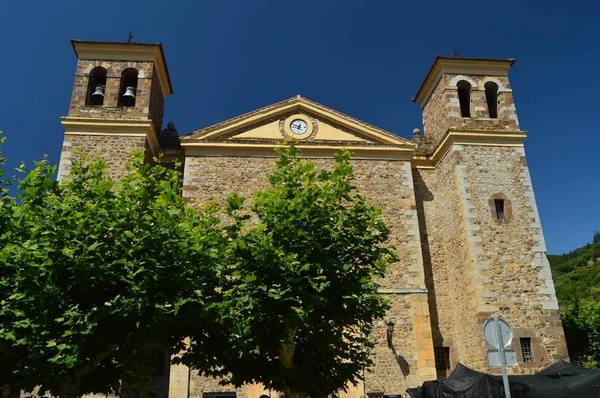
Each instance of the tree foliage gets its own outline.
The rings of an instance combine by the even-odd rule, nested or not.
[[[593,301],[584,301],[567,308],[563,311],[562,318],[571,360],[573,363],[590,368],[600,369],[600,303]]]
[[[5,200],[2,207],[3,226],[0,238],[0,379],[12,389],[32,390],[37,385],[54,395],[79,396],[85,393],[117,393],[123,385],[146,385],[153,370],[148,365],[155,357],[157,350],[179,350],[183,336],[178,331],[176,316],[189,303],[200,304],[209,299],[218,280],[212,266],[220,257],[219,252],[224,246],[215,209],[191,211],[180,196],[181,180],[179,174],[159,166],[152,167],[143,163],[143,154],[137,152],[128,168],[128,174],[117,182],[107,176],[105,162],[74,162],[68,181],[59,183],[49,178],[56,170],[45,161],[37,162],[35,168],[27,172],[19,185],[21,202]]]
[[[600,301],[600,241],[597,241],[596,234],[594,234],[594,242],[565,254],[559,255],[549,255],[548,258],[551,266],[556,288],[557,295],[561,306],[569,306],[580,300],[589,299]]]
[[[563,325],[570,357],[573,362],[583,366],[600,369],[600,303],[600,261],[600,233],[596,232],[591,243],[565,254],[548,256],[554,278],[557,296],[561,310]]]
[[[368,353],[371,326],[376,318],[383,317],[388,306],[377,291],[376,278],[383,276],[387,265],[396,260],[393,250],[385,245],[389,232],[381,218],[380,210],[368,203],[353,184],[354,179],[349,152],[335,154],[335,164],[331,170],[318,171],[313,164],[300,158],[298,149],[293,146],[279,151],[281,156],[268,176],[270,188],[256,192],[252,199],[250,211],[244,210],[244,198],[234,195],[229,199],[227,210],[231,223],[226,232],[230,245],[228,266],[222,270],[223,300],[215,304],[215,312],[219,314],[220,343],[214,344],[213,363],[207,363],[203,351],[196,352],[198,335],[192,334],[192,347],[182,360],[198,368],[212,368],[207,374],[224,377],[226,382],[238,386],[250,382],[261,382],[268,388],[285,392],[286,397],[307,396],[326,396],[346,387],[348,382],[358,382],[363,368],[371,363]]]
[[[153,369],[149,365],[158,351],[182,352],[181,360],[203,374],[223,377],[223,382],[238,385],[257,381],[272,389],[285,392],[289,398],[309,395],[314,397],[332,394],[361,378],[361,370],[370,364],[368,352],[372,322],[384,315],[388,305],[378,293],[375,279],[383,276],[387,265],[397,259],[392,249],[385,245],[389,233],[377,208],[369,205],[354,185],[349,152],[336,155],[333,169],[321,171],[299,157],[298,148],[280,149],[281,156],[268,177],[270,188],[256,193],[245,207],[245,198],[233,194],[224,206],[211,205],[200,208],[189,207],[180,195],[181,174],[161,166],[144,164],[142,153],[135,153],[124,177],[115,180],[107,174],[107,165],[101,161],[74,161],[68,180],[59,183],[50,178],[56,169],[45,160],[36,163],[18,184],[20,198],[10,197],[0,170],[0,393],[11,396],[22,389],[66,397],[77,397],[87,393],[124,393],[123,386],[147,388]],[[183,345],[184,337],[190,337],[191,346]]]

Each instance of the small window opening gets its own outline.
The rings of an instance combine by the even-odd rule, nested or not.
[[[502,199],[495,199],[494,202],[497,220],[505,220],[505,211],[504,200]]]
[[[445,370],[450,369],[450,356],[449,347],[434,347],[434,351],[435,363],[436,369],[441,370]]]
[[[459,101],[460,105],[461,115],[463,117],[471,117],[470,112],[470,101],[471,85],[466,81],[462,80],[457,83]]]
[[[136,93],[138,82],[138,71],[133,68],[128,68],[123,71],[121,77],[121,82],[119,94],[119,105],[124,106],[135,106],[136,98]]]
[[[89,76],[86,103],[88,105],[101,106],[104,102],[105,90],[107,78],[107,70],[102,67],[94,67],[90,72]]]
[[[485,86],[485,92],[488,109],[490,119],[491,118],[497,118],[497,107],[498,103],[497,101],[498,89],[498,85],[493,82],[486,82],[484,88]]]
[[[523,360],[524,363],[529,363],[533,361],[531,347],[531,338],[527,337],[528,338],[520,338],[520,343]]]

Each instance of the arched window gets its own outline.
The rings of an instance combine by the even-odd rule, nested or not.
[[[119,106],[135,106],[136,98],[136,92],[138,81],[138,71],[133,68],[126,68],[122,73],[121,77],[121,81],[119,93]]]
[[[89,76],[87,92],[86,101],[86,105],[94,105],[99,106],[103,105],[104,101],[104,97],[107,78],[107,70],[102,67],[94,67],[90,72]]]
[[[470,100],[471,86],[469,82],[462,80],[457,83],[459,101],[460,105],[461,115],[463,117],[471,117],[470,112]]]
[[[490,118],[497,118],[497,105],[498,85],[495,83],[490,81],[484,84],[485,92],[489,115]]]

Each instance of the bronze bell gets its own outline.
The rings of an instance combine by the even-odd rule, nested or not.
[[[105,87],[104,85],[97,85],[94,92],[91,96],[101,100],[104,97]]]
[[[132,86],[127,86],[124,95],[123,93],[123,97],[128,97],[132,99],[135,99],[135,92],[136,88]]]
[[[103,85],[98,85],[95,87],[95,91],[91,94],[91,96],[89,104],[92,105],[103,105],[105,93],[105,86]]]
[[[136,97],[135,96],[135,92],[136,88],[132,86],[127,86],[124,93],[121,98],[121,105],[126,106],[134,106],[135,104]]]

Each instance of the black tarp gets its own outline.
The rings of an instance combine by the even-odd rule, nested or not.
[[[535,375],[509,376],[510,389],[512,398],[600,398],[600,371],[583,368],[561,360]],[[459,364],[446,380],[426,381],[421,387],[406,390],[411,398],[453,398],[457,397],[468,398],[505,398],[501,376],[494,376],[479,372]]]

